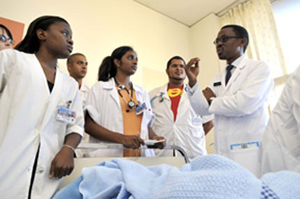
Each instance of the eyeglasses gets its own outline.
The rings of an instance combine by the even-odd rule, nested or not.
[[[5,37],[4,35],[0,35],[0,41],[4,42],[8,42],[7,41],[12,45],[16,44],[15,43],[15,41],[10,38]]]
[[[214,42],[213,42],[216,46],[218,43],[218,42],[222,41],[220,42],[224,43],[228,41],[228,39],[235,38],[243,38],[239,36],[223,36],[220,38],[216,38]]]

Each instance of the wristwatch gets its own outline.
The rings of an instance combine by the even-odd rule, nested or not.
[[[208,101],[208,104],[211,105],[212,101],[216,98],[214,97],[210,97]]]

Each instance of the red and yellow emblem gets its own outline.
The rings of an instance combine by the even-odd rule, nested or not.
[[[168,96],[171,97],[177,97],[178,95],[182,95],[183,91],[183,89],[177,88],[170,88],[168,91]]]

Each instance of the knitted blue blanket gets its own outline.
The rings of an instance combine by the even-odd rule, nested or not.
[[[287,198],[300,198],[300,174],[286,171],[275,173],[266,174],[261,179],[257,179],[254,175],[236,163],[223,157],[215,155],[207,155],[195,159],[189,164],[184,165],[181,169],[167,165],[161,165],[146,167],[129,160],[116,159],[103,162],[96,166],[88,168],[84,168],[81,176],[68,186],[59,191],[53,198],[56,199],[71,199],[92,198],[96,199],[115,198],[119,199],[128,198],[137,199],[180,198],[189,199],[187,198],[224,199],[233,199],[237,198],[246,199],[257,199],[264,198],[269,199],[278,198],[282,199]]]

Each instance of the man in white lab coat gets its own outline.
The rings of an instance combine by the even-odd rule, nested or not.
[[[213,79],[208,87],[202,91],[197,82],[197,76],[199,72],[199,58],[192,58],[185,68],[189,81],[189,98],[192,106],[197,114],[214,114],[215,149],[215,153],[222,155],[237,162],[251,171],[258,177],[260,174],[260,166],[259,162],[260,158],[260,142],[269,118],[268,109],[268,95],[273,86],[273,81],[270,70],[267,64],[261,61],[251,60],[245,57],[244,53],[249,42],[248,32],[242,27],[235,25],[229,25],[221,28],[215,41],[217,53],[221,60],[226,60],[227,64],[226,69],[219,74]]]
[[[195,113],[190,104],[186,91],[187,88],[184,82],[186,75],[184,68],[185,62],[180,56],[173,56],[168,62],[166,72],[170,81],[163,86],[153,89],[149,94],[153,111],[156,117],[152,127],[156,133],[166,138],[168,145],[176,145],[182,147],[186,152],[189,158],[195,158],[195,157],[207,154],[205,136],[213,126],[212,115],[203,117]],[[175,155],[175,151],[167,150],[161,150],[157,151],[157,156],[171,156]]]
[[[269,122],[263,137],[262,142],[262,174],[270,172],[275,172],[285,170],[300,172],[300,89],[299,91],[300,83],[300,67],[291,76],[287,82],[280,98],[276,106],[273,111]]]
[[[67,68],[69,72],[69,75],[75,79],[78,83],[81,98],[82,102],[82,107],[84,110],[89,91],[89,87],[84,84],[83,83],[83,78],[86,76],[88,67],[88,62],[85,56],[81,53],[75,53],[71,55],[70,55],[68,59],[67,60]],[[85,156],[84,155],[86,151],[80,149],[76,149],[76,156],[79,157]],[[89,134],[85,133],[84,132],[84,136],[81,142],[84,143],[88,143],[89,139]]]
[[[86,76],[88,67],[88,62],[85,56],[86,55],[84,55],[80,53],[75,53],[71,55],[70,56],[67,60],[67,68],[69,72],[69,75],[75,79],[78,83],[81,97],[83,105],[83,109],[84,108],[87,98],[88,93],[90,89],[84,84],[83,83],[83,78]]]

